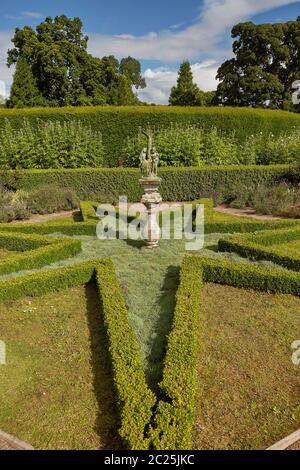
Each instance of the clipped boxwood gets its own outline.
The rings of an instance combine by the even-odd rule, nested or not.
[[[158,403],[152,428],[150,432],[153,448],[163,450],[183,450],[192,448],[192,430],[195,418],[195,405],[197,384],[198,336],[202,285],[203,287],[202,272],[196,257],[186,256],[183,261],[180,273],[180,282],[176,297],[176,302],[172,330],[168,338],[166,356],[164,362],[163,379],[159,386],[163,398]]]
[[[156,398],[146,384],[144,369],[136,339],[129,320],[123,292],[118,284],[112,260],[108,260],[97,272],[96,280],[98,285],[103,308],[103,314],[109,342],[109,349],[112,361],[114,380],[117,393],[120,413],[121,425],[119,432],[126,446],[130,449],[141,450],[149,448],[149,440],[146,436],[147,427],[152,417],[152,409],[156,402]]]
[[[39,236],[41,235],[16,233],[12,234],[8,232],[0,232],[0,247],[14,251],[20,251],[20,253],[14,254],[0,261],[0,274],[2,275],[27,269],[39,268],[57,261],[75,256],[81,251],[81,244],[80,240],[66,238],[68,239]]]
[[[204,197],[216,197],[221,193],[235,188],[237,184],[247,187],[253,186],[253,181],[257,184],[268,184],[273,185],[290,178],[292,168],[287,165],[270,165],[268,166],[226,166],[202,167],[159,168],[159,175],[162,179],[160,191],[164,201],[192,201]],[[11,174],[11,184],[16,189],[23,189],[29,192],[34,187],[50,184],[61,187],[73,189],[82,200],[89,200],[107,203],[117,203],[119,196],[126,195],[129,202],[140,201],[142,193],[139,181],[141,175],[139,169],[121,168],[106,169],[102,168],[81,168],[83,169],[41,170],[19,170],[13,183],[14,172],[8,171],[0,175],[0,182],[8,179]]]
[[[300,126],[300,115],[283,111],[241,108],[219,107],[191,107],[143,106],[120,107],[110,106],[102,107],[67,107],[59,108],[0,109],[0,127],[4,122],[5,118],[9,118],[10,122],[16,128],[20,127],[25,116],[34,125],[39,120],[55,120],[64,121],[79,120],[93,129],[102,133],[106,157],[106,165],[115,167],[122,156],[122,149],[128,138],[137,135],[140,126],[145,128],[148,124],[157,128],[168,128],[172,124],[195,124],[207,129],[214,127],[225,133],[230,133],[234,132],[238,141],[243,143],[249,135],[260,133],[278,135]]]
[[[275,263],[292,270],[296,271],[300,271],[300,254],[294,252],[290,252],[289,243],[296,240],[300,240],[300,224],[294,228],[262,232],[248,235],[241,235],[219,240],[218,247],[220,251],[234,252],[247,258],[258,260],[267,260]]]

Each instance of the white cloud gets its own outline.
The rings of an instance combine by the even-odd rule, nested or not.
[[[14,34],[10,31],[0,31],[0,81],[5,83],[6,96],[8,95],[10,87],[12,82],[13,68],[9,69],[6,65],[7,55],[7,50],[12,47],[11,38]]]
[[[161,68],[150,69],[150,68],[145,71],[144,76],[146,80],[147,86],[144,90],[139,90],[138,94],[141,100],[150,103],[167,104],[172,86],[176,85],[178,73],[177,69],[165,68],[159,67]],[[194,78],[194,82],[198,85],[201,90],[208,91],[216,89],[217,83],[216,79],[215,79],[218,67],[218,63],[215,61],[205,61],[201,63],[196,63],[191,66]]]
[[[120,58],[130,54],[138,59],[157,60],[168,62],[177,62],[185,59],[196,60],[203,54],[216,57],[222,50],[219,44],[225,32],[235,24],[250,18],[255,15],[274,8],[294,3],[300,0],[205,0],[203,8],[195,23],[182,31],[162,31],[155,34],[151,33],[142,36],[122,35],[112,35],[90,34],[89,49],[95,55],[100,56],[113,54]]]
[[[217,86],[214,78],[219,64],[227,57],[231,55],[231,51],[228,47],[230,38],[228,33],[234,24],[247,20],[257,14],[283,6],[298,2],[298,0],[204,0],[204,5],[194,23],[180,32],[175,29],[158,32],[149,32],[142,36],[135,36],[131,34],[111,35],[101,35],[90,32],[89,51],[99,57],[113,54],[120,58],[130,55],[140,60],[155,60],[167,64],[179,62],[186,59],[197,63],[193,64],[194,79],[202,89],[213,89]],[[171,86],[176,83],[177,71],[168,67],[164,68],[149,69],[144,73],[148,84],[147,89],[141,90],[139,94],[143,100],[163,103],[167,101]],[[6,57],[7,49],[11,46],[10,39],[14,33],[7,31],[0,31],[0,80],[5,80],[7,91],[12,81],[12,70],[6,67]],[[43,17],[42,13],[25,11],[21,14],[35,19]],[[214,62],[207,62],[207,58]]]
[[[22,13],[23,16],[35,19],[39,19],[44,18],[44,15],[43,14],[39,12],[25,11],[23,12]]]

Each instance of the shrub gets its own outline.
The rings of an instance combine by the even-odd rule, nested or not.
[[[222,251],[234,252],[247,258],[258,260],[268,260],[292,270],[296,271],[300,271],[300,256],[292,250],[289,249],[289,243],[296,240],[300,241],[300,225],[293,228],[277,230],[270,230],[263,232],[246,235],[238,235],[219,240],[219,250]]]
[[[53,185],[46,185],[38,188],[28,194],[27,201],[27,205],[31,213],[43,214],[66,210],[70,210],[79,207],[79,200],[75,193],[72,189],[64,188]]]
[[[14,220],[21,220],[29,218],[30,213],[25,202],[22,197],[18,197],[17,193],[11,192],[13,191],[0,190],[0,222],[7,223],[5,222],[10,222]]]
[[[274,215],[281,215],[288,212],[297,202],[300,202],[300,199],[295,189],[287,184],[280,184],[282,185],[272,186],[259,185],[252,197],[253,207],[258,213]]]
[[[222,135],[216,128],[209,130],[205,130],[196,126],[188,126],[172,125],[169,129],[161,130],[157,135],[155,141],[155,145],[160,157],[160,166],[169,166],[173,167],[235,164],[239,163],[237,152],[237,146],[234,140],[233,136]],[[139,167],[139,158],[142,148],[146,146],[146,138],[141,132],[135,137],[128,140],[127,145],[124,149],[122,162],[125,166],[134,167]]]
[[[161,192],[163,199],[167,201],[186,201],[198,199],[202,197],[212,197],[220,203],[224,200],[223,195],[225,191],[232,191],[237,185],[246,187],[255,186],[263,183],[273,185],[290,177],[291,167],[284,165],[268,166],[222,166],[198,168],[193,167],[187,168],[159,168],[159,175],[162,179]],[[140,173],[138,169],[125,168],[111,169],[102,169],[49,170],[23,170],[18,188],[29,192],[34,188],[48,184],[73,189],[80,199],[90,200],[98,202],[117,202],[120,195],[127,195],[129,201],[139,201],[141,197],[141,189],[139,183]]]
[[[202,272],[196,257],[186,256],[182,262],[179,287],[176,296],[176,302],[172,330],[168,338],[166,357],[164,362],[163,379],[160,385],[162,397],[157,406],[154,422],[150,434],[154,448],[162,450],[172,450],[190,449],[192,445],[192,430],[195,418],[195,406],[197,382],[198,344],[198,335],[202,284]]]
[[[300,162],[300,129],[293,129],[291,132],[285,132],[278,136],[276,136],[272,133],[266,134],[260,133],[256,135],[250,136],[241,148],[241,152],[251,152],[255,157],[255,163],[264,165],[273,164],[288,164]]]
[[[209,130],[214,127],[224,134],[231,135],[234,131],[236,140],[240,145],[251,135],[257,135],[260,131],[265,135],[272,133],[276,136],[300,126],[300,115],[283,111],[273,110],[221,107],[198,108],[155,106],[136,106],[124,107],[101,106],[97,107],[75,107],[32,109],[14,110],[0,109],[0,128],[5,124],[5,118],[9,118],[11,125],[16,129],[21,128],[24,117],[35,127],[41,120],[46,121],[50,120],[64,122],[79,121],[85,126],[92,129],[94,133],[101,131],[105,152],[105,165],[112,167],[117,166],[128,137],[133,137],[137,135],[140,127],[146,128],[149,123],[152,127],[163,129],[169,128],[171,123],[183,125],[194,125]]]
[[[89,166],[101,166],[103,162],[103,148],[101,134],[97,131],[93,131],[90,126],[85,126],[79,121],[70,120],[69,122],[49,121],[44,122],[39,120],[35,126],[32,125],[30,120],[24,118],[20,123],[19,129],[14,129],[10,121],[6,118],[0,130],[0,167],[11,168],[73,168]]]
[[[149,448],[149,441],[146,437],[146,431],[152,416],[152,410],[157,400],[146,384],[145,374],[137,342],[129,320],[123,293],[118,283],[112,260],[107,260],[96,272],[96,278],[103,309],[104,322],[106,327],[113,370],[115,386],[117,391],[121,422],[121,426],[119,432],[126,446],[130,449],[140,450]]]

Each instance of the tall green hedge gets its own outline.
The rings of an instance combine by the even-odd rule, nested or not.
[[[286,165],[271,165],[267,166],[223,166],[199,168],[192,167],[174,168],[162,168],[159,172],[162,181],[160,190],[165,201],[184,201],[193,200],[203,197],[213,197],[227,190],[232,189],[238,184],[248,186],[261,183],[275,184],[284,179],[289,179],[292,168]],[[20,170],[15,178],[15,183],[9,183],[17,189],[31,190],[39,185],[51,184],[74,189],[81,199],[92,200],[99,202],[117,202],[119,195],[127,195],[129,201],[139,201],[141,196],[141,189],[139,183],[140,173],[138,169],[121,168],[107,169],[96,169],[86,168],[70,170]],[[14,172],[8,171],[4,174],[0,174],[0,183],[6,181],[10,174],[13,182]]]
[[[291,130],[295,126],[300,128],[300,115],[283,111],[240,108],[218,107],[200,108],[156,106],[145,106],[115,107],[108,106],[104,107],[81,107],[18,109],[0,109],[0,127],[5,118],[9,118],[13,126],[19,128],[24,116],[34,124],[38,118],[42,120],[52,120],[69,121],[77,118],[94,129],[102,132],[104,146],[106,155],[105,159],[107,166],[116,166],[122,153],[122,149],[128,137],[136,135],[140,126],[146,127],[148,123],[152,126],[163,128],[169,127],[171,122],[183,124],[190,123],[200,125],[206,128],[216,127],[222,131],[229,133],[234,132],[238,141],[243,142],[247,136],[261,132],[266,134],[271,132],[276,136],[282,132]]]

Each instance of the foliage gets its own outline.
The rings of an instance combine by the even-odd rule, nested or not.
[[[172,88],[169,100],[170,105],[177,106],[201,106],[204,104],[204,100],[197,85],[193,81],[193,76],[190,64],[187,60],[181,64],[178,76],[177,85]]]
[[[14,76],[13,84],[11,88],[10,94],[10,98],[8,102],[8,107],[19,108],[41,106],[44,104],[42,96],[39,91],[36,81],[34,77],[31,69],[29,65],[24,58],[20,57],[16,65],[16,70]]]
[[[251,22],[237,24],[232,30],[232,36],[235,40],[233,46],[234,58],[224,62],[219,69],[217,77],[221,82],[218,86],[217,95],[219,102],[224,105],[237,106],[270,107],[274,108],[296,110],[292,105],[291,86],[294,81],[300,78],[299,67],[296,50],[298,46],[300,37],[300,17],[295,21],[290,21],[284,24],[262,24],[256,25]]]
[[[300,128],[300,118],[298,114],[281,111],[263,110],[257,110],[245,108],[209,107],[188,107],[144,106],[122,107],[105,106],[101,107],[83,107],[54,109],[50,108],[16,109],[12,110],[0,109],[0,128],[5,125],[5,118],[8,118],[12,127],[17,130],[22,127],[24,118],[28,120],[33,128],[39,125],[39,121],[58,121],[63,122],[80,121],[83,127],[87,127],[92,130],[94,135],[101,131],[104,148],[104,166],[117,167],[122,154],[122,149],[126,146],[128,137],[136,137],[139,132],[140,127],[145,128],[149,125],[154,128],[162,130],[170,128],[171,124],[186,126],[195,126],[203,128],[206,132],[216,127],[221,135],[231,137],[233,133],[236,143],[241,145],[252,135],[257,135],[261,132],[265,137],[272,133],[276,137],[286,133],[291,134],[296,128]],[[248,159],[249,146],[245,148],[246,156],[242,161],[246,163],[254,163],[254,158]]]
[[[164,200],[169,201],[186,201],[198,199],[202,197],[212,197],[220,203],[227,198],[222,195],[227,191],[233,191],[238,184],[245,187],[256,186],[263,183],[273,185],[283,180],[288,179],[291,172],[291,167],[286,165],[252,166],[240,166],[222,166],[198,168],[160,168],[159,174],[162,178],[161,192]],[[138,169],[127,168],[109,169],[102,168],[88,169],[83,168],[70,170],[24,170],[19,172],[20,179],[16,181],[16,189],[22,189],[29,192],[34,188],[48,184],[66,188],[73,189],[80,199],[91,200],[99,202],[117,202],[120,195],[127,195],[129,202],[140,201],[141,191],[138,181],[141,173]],[[3,181],[7,180],[8,171]],[[0,173],[0,186],[2,178]]]
[[[230,262],[222,259],[211,259],[199,257],[199,269],[203,269],[203,277],[206,282],[212,282],[231,286],[241,288],[256,290],[264,292],[290,294],[300,296],[300,273],[277,268],[254,265],[255,264]]]
[[[274,136],[272,133],[268,135],[264,135],[260,133],[254,136],[250,136],[246,141],[245,146],[244,144],[245,151],[251,152],[255,155],[254,162],[258,164],[277,164],[300,163],[300,129],[292,129],[292,132],[285,132],[278,136]]]
[[[156,401],[155,397],[146,384],[144,370],[138,347],[128,316],[123,293],[118,283],[112,261],[108,260],[100,269],[96,269],[96,278],[102,303],[105,326],[106,326],[112,363],[115,385],[117,391],[121,420],[120,434],[124,441],[125,445],[132,449],[139,450],[149,448],[149,441],[145,438],[146,428],[152,417],[152,410]]]
[[[83,34],[81,18],[71,19],[62,14],[54,18],[48,17],[34,29],[26,25],[23,29],[16,28],[14,36],[12,40],[14,47],[8,51],[7,66],[16,64],[16,68],[9,105],[13,107],[38,106],[80,106],[104,104],[112,104],[115,95],[123,92],[126,87],[126,92],[121,103],[117,100],[116,104],[132,104],[134,95],[131,89],[131,84],[137,87],[145,85],[141,76],[139,62],[131,57],[123,59],[120,66],[118,60],[112,56],[101,59],[94,57],[87,52],[88,37]],[[23,84],[22,79],[28,77],[28,84]],[[110,94],[112,85],[114,89],[113,95]]]
[[[24,270],[38,268],[66,258],[73,257],[81,251],[81,241],[73,239],[59,239],[32,234],[26,234],[18,233],[12,234],[8,232],[0,232],[0,247],[6,249],[15,251],[19,251],[22,253],[12,254],[5,259],[0,261],[0,273],[1,275]]]
[[[22,194],[22,190],[16,193],[10,191],[4,190],[0,190],[0,222],[9,222],[13,220],[21,220],[29,218],[30,214],[26,202],[22,198],[18,198],[19,194]]]
[[[295,252],[290,242],[296,241],[300,242],[300,224],[294,228],[285,229],[261,232],[256,234],[238,235],[224,239],[219,240],[219,244],[218,247],[220,251],[225,251],[234,252],[244,257],[257,260],[267,260],[275,263],[294,271],[300,271],[300,258],[299,253]]]
[[[167,350],[164,362],[163,379],[159,386],[163,398],[158,403],[153,427],[150,432],[154,449],[167,450],[175,449],[180,450],[192,448],[192,430],[195,418],[195,404],[197,383],[198,339],[198,333],[200,313],[202,281],[202,274],[195,257],[185,257],[181,267],[179,287],[176,296],[176,304],[172,330],[168,338]]]
[[[31,213],[38,213],[40,214],[51,213],[59,211],[75,209],[79,206],[79,200],[74,191],[71,189],[60,187],[48,184],[48,185],[41,186],[28,194],[27,203],[29,209]]]
[[[93,132],[91,128],[83,125],[77,121],[73,121],[61,123],[58,121],[38,122],[36,127],[32,126],[29,120],[24,119],[20,128],[15,130],[8,119],[6,119],[2,128],[0,128],[0,166],[7,168],[72,168],[88,166],[101,166],[103,159],[103,150],[101,134],[98,132]]]

